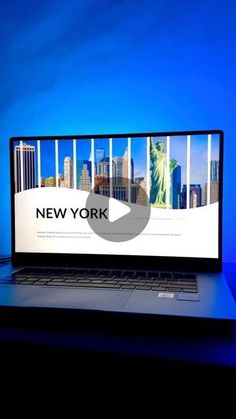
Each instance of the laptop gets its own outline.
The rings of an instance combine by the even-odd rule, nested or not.
[[[13,267],[8,269],[0,283],[0,306],[51,308],[73,310],[83,310],[163,316],[170,316],[215,319],[236,321],[236,306],[222,272],[222,186],[223,164],[223,132],[219,130],[201,131],[100,135],[87,135],[36,137],[15,137],[10,139],[12,231],[12,253]]]

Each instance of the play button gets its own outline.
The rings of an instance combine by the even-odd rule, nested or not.
[[[86,208],[92,213],[93,209],[98,209],[97,213],[103,215],[100,217],[90,217],[86,219],[94,233],[106,240],[113,242],[123,242],[133,239],[143,232],[150,219],[150,206],[145,186],[145,182],[140,183],[136,183],[123,178],[116,178],[111,185],[107,181],[102,184],[95,185],[94,189],[89,193],[86,204]],[[110,187],[112,187],[112,191],[110,191]]]
[[[109,207],[108,205],[109,211],[108,209],[109,217],[109,221],[113,223],[114,222],[121,218],[130,213],[131,209],[128,206],[113,198],[110,198],[109,201]]]

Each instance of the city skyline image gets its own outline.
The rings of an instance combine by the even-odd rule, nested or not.
[[[210,151],[209,155],[208,135],[196,136],[192,135],[189,153],[189,160],[187,164],[187,136],[163,137],[155,137],[150,139],[153,149],[158,148],[159,153],[155,154],[155,168],[151,150],[147,154],[147,138],[106,138],[102,139],[48,140],[30,140],[22,143],[23,169],[23,184],[21,180],[21,149],[20,142],[15,142],[15,156],[14,160],[15,174],[15,192],[38,187],[56,187],[77,189],[89,192],[94,188],[94,192],[125,201],[147,205],[140,191],[150,192],[150,202],[152,206],[159,208],[171,208],[175,209],[194,208],[218,201],[219,187],[219,139],[216,134],[211,136]],[[169,183],[164,172],[167,166],[167,150],[170,164]],[[160,163],[162,158],[164,171],[160,172]],[[112,169],[110,169],[110,150],[112,154]],[[128,172],[130,176],[130,182],[123,180],[128,178]],[[149,166],[150,174],[146,173]],[[208,157],[211,161],[208,167]],[[162,178],[162,184],[158,183]],[[154,177],[154,168],[156,172]]]
[[[164,203],[158,204],[151,201],[151,205],[159,208],[166,207],[177,209],[193,208],[207,205],[207,192],[208,170],[208,135],[192,135],[191,138],[189,154],[189,161],[187,164],[187,140],[186,136],[174,136],[169,138],[169,154],[170,162],[176,162],[173,172],[170,174],[169,197],[168,204]],[[210,203],[217,202],[219,193],[219,135],[211,135],[210,160],[210,185],[209,189]],[[167,155],[167,137],[153,138],[153,144],[163,143],[163,153]],[[189,194],[187,188],[187,165],[189,165]],[[213,169],[214,167],[214,181],[212,178]],[[151,170],[152,172],[152,163]]]

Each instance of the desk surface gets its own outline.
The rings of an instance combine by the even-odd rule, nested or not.
[[[100,321],[97,314],[89,320],[82,316],[71,326],[69,318],[63,322],[64,326],[60,327],[60,316],[56,317],[58,321],[49,327],[47,323],[50,313],[44,313],[44,323],[38,314],[30,324],[24,321],[27,317],[27,312],[21,317],[16,318],[16,312],[12,315],[10,311],[1,322],[0,327],[0,342],[13,342],[17,344],[39,345],[54,348],[62,348],[100,353],[107,353],[116,355],[131,356],[160,360],[166,362],[176,362],[210,366],[231,367],[236,367],[236,326],[226,330],[221,328],[209,326],[205,329],[203,324],[196,325],[190,322],[182,328],[181,322],[175,325],[171,324],[161,325],[157,322],[150,322],[150,319],[144,321],[140,327],[138,323],[127,322],[123,318],[119,323],[119,327],[113,326],[118,324],[117,318],[113,324],[111,318],[103,314],[102,322],[106,327],[93,327]],[[236,265],[225,265],[224,270],[229,286],[236,300]],[[0,267],[0,276],[4,275],[11,267],[9,263]],[[7,321],[8,314],[11,321]],[[135,325],[134,329],[131,324]],[[87,323],[89,327],[86,329]]]

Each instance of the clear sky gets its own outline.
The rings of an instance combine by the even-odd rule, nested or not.
[[[236,246],[236,229],[231,229],[235,222],[232,207],[236,207],[236,195],[232,193],[236,180],[235,162],[236,144],[235,138],[236,124],[235,113],[236,79],[235,75],[236,61],[235,47],[236,41],[236,2],[232,0],[181,0],[40,0],[0,0],[0,154],[2,163],[0,167],[1,191],[0,220],[5,220],[0,226],[1,246],[10,251],[9,145],[9,137],[17,135],[53,135],[140,132],[219,128],[225,131],[224,221],[225,243],[235,243],[227,247],[227,254],[233,255],[233,250]]]

